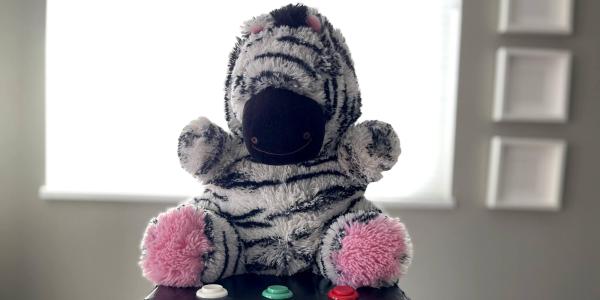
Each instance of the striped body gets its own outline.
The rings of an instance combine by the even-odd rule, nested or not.
[[[240,257],[247,272],[265,274],[290,275],[309,268],[313,265],[322,234],[327,225],[336,217],[347,212],[357,210],[371,210],[375,208],[363,198],[365,186],[354,180],[346,174],[335,157],[293,166],[271,166],[252,162],[250,157],[244,157],[235,161],[227,167],[220,177],[208,182],[206,192],[200,197],[194,198],[193,202],[199,206],[216,211],[230,222],[236,229],[243,247],[243,252]]]

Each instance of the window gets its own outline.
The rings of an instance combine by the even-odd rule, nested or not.
[[[181,129],[191,120],[202,114],[226,129],[223,110],[223,85],[228,56],[243,21],[284,5],[290,1],[230,1],[208,2],[189,0],[164,1],[122,0],[49,0],[47,21],[46,128],[46,185],[40,190],[43,198],[178,200],[201,192],[202,186],[180,168],[176,153],[177,139]],[[363,98],[363,120],[376,119],[392,123],[400,138],[403,151],[397,164],[381,181],[370,185],[367,195],[373,200],[412,205],[451,205],[451,177],[454,142],[454,123],[460,12],[460,0],[416,1],[382,1],[374,5],[345,1],[304,1],[305,5],[317,7],[344,33],[354,59]]]

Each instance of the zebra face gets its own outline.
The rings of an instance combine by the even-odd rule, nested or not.
[[[328,21],[314,9],[301,5],[289,5],[252,19],[243,25],[243,32],[231,54],[225,88],[225,103],[226,119],[233,134],[243,138],[248,151],[257,161],[269,164],[291,164],[322,156],[334,155],[339,140],[346,130],[360,116],[360,94],[349,53],[340,32],[334,29]]]
[[[252,97],[245,105],[243,113],[243,130],[245,145],[255,161],[272,165],[279,165],[297,163],[315,158],[318,154],[322,145],[325,127],[325,118],[320,105],[311,99],[288,90],[268,87]]]

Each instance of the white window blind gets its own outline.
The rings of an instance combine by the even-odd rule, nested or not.
[[[42,197],[52,199],[138,199],[175,200],[200,193],[203,187],[180,168],[176,152],[179,131],[191,120],[203,115],[225,128],[223,108],[223,85],[228,56],[243,21],[284,5],[290,1],[226,1],[210,2],[194,0],[49,0],[47,5],[46,88],[46,183],[41,189]],[[363,99],[363,120],[375,119],[392,123],[400,138],[403,151],[398,163],[381,181],[370,185],[367,194],[373,200],[413,205],[451,205],[451,185],[460,11],[460,0],[396,1],[371,2],[355,1],[303,1],[307,5],[317,7],[345,35],[354,59]]]

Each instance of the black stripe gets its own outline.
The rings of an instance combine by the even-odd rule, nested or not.
[[[239,236],[236,229],[237,241],[237,253],[235,263],[234,262],[233,274],[236,274],[240,259],[242,250],[242,245],[239,239]]]
[[[349,67],[354,74],[355,74],[355,70],[352,61],[348,52],[341,44],[334,35],[335,30],[334,30],[332,25],[328,22],[325,22],[325,26],[328,30],[330,33],[330,38],[333,44],[335,50],[341,55],[344,60],[345,64]]]
[[[362,182],[366,182],[368,181],[366,176],[361,170],[361,168],[356,161],[352,160],[350,160],[346,162],[348,162],[349,168],[348,172],[349,172],[351,176],[358,179]],[[345,143],[341,145],[339,150],[344,151],[345,151],[346,155],[344,155],[348,158],[354,157],[353,150],[353,149],[349,143]]]
[[[338,176],[347,177],[346,175],[338,171],[330,170],[325,170],[316,172],[296,175],[290,177],[283,181],[277,180],[268,180],[258,181],[246,180],[243,176],[238,173],[230,173],[224,177],[218,178],[208,182],[210,184],[216,185],[225,189],[233,189],[237,188],[251,190],[255,190],[263,187],[279,185],[284,183],[288,184],[303,180],[310,180],[322,176]],[[325,160],[330,162],[330,159]]]
[[[308,8],[304,5],[300,4],[289,4],[280,8],[272,10],[269,14],[271,15],[273,22],[276,27],[285,26],[292,28],[296,28],[306,26],[306,20],[308,12]]]
[[[203,196],[213,196],[211,197],[219,200],[226,201],[228,201],[229,200],[227,196],[223,195],[220,194],[216,192],[209,188],[206,188],[204,192]],[[216,203],[215,204],[216,206]]]
[[[336,77],[332,78],[332,80],[333,96],[333,100],[332,109],[333,107],[332,113],[332,117],[337,113],[338,97],[338,84],[337,79]]]
[[[356,198],[351,201],[346,209],[339,213],[328,219],[321,228],[325,232],[330,229],[331,225],[340,217],[348,213],[351,209],[355,207],[357,203],[364,199],[362,196]],[[326,272],[325,268],[326,268],[323,256],[321,252],[320,260],[317,264],[317,266],[322,275],[326,277]],[[322,250],[324,245],[324,239],[321,240],[319,247],[319,251],[323,251]]]
[[[332,186],[320,191],[316,194],[316,197],[341,197],[346,198],[361,190],[364,190],[364,186],[342,186],[336,185],[338,186]]]
[[[214,256],[215,252],[216,251],[212,250],[208,252],[204,254],[203,253],[201,260],[207,264],[212,261]],[[206,267],[202,269],[200,276],[200,278],[204,278],[204,274],[207,269]]]
[[[377,211],[371,210],[359,214],[355,216],[352,218],[352,222],[368,223],[371,220],[375,218],[381,214]]]
[[[238,58],[241,51],[242,45],[246,41],[238,37],[236,37],[236,42],[229,56],[228,66],[227,71],[227,75],[225,83],[225,88],[228,89],[231,84],[231,76],[236,63]]]
[[[332,239],[332,243],[329,246],[330,253],[331,252],[335,252],[339,251],[342,247],[342,242],[341,244],[342,239],[346,236],[346,232],[345,227],[343,227],[339,229],[339,231],[334,235],[336,236]]]
[[[223,243],[225,258],[222,270],[221,270],[220,274],[217,279],[217,280],[222,278],[227,268],[229,260],[229,250],[227,244],[226,234],[224,230],[222,233],[223,239]]]
[[[235,80],[234,83],[233,88],[235,89],[243,83],[244,79],[243,75],[237,75]]]
[[[297,202],[286,210],[272,214],[266,217],[267,220],[272,220],[276,218],[285,217],[298,213],[321,211],[327,208],[335,202],[343,201],[349,198],[359,191],[364,191],[364,186],[332,186],[317,193],[314,198],[309,199]]]
[[[329,156],[331,157],[320,158],[315,160],[303,162],[304,163],[300,163],[300,166],[306,167],[310,167],[334,161],[337,161],[337,156]]]
[[[232,223],[233,223],[238,227],[249,229],[250,228],[268,228],[273,226],[272,224],[264,222],[251,221],[237,222],[233,221]]]
[[[263,37],[259,37],[254,40],[250,41],[251,42],[246,43],[245,47],[245,51],[249,51],[247,50],[254,45],[254,44],[263,40]]]
[[[320,259],[317,263],[317,266],[320,272],[323,277],[327,277],[325,273],[324,266],[324,261],[323,256],[321,252],[321,251],[323,244],[323,240],[321,240],[321,242],[319,246],[319,253]]]
[[[227,219],[231,221],[240,220],[250,218],[255,216],[258,214],[262,213],[264,210],[264,208],[257,208],[250,211],[240,215],[233,215],[226,212],[225,212],[220,213]]]
[[[348,114],[348,122],[346,128],[346,129],[351,126],[354,122],[355,120],[354,118],[355,114],[354,110],[355,110],[356,99],[353,97],[349,97],[350,104],[350,108]]]
[[[228,124],[230,124],[232,118],[231,117],[230,99],[229,98],[227,92],[228,94],[227,90],[224,97],[224,103],[225,119]]]
[[[343,92],[344,97],[342,105],[340,109],[340,111],[337,118],[339,126],[337,130],[337,135],[340,136],[345,132],[348,125],[347,125],[349,117],[347,113],[348,113],[348,98],[346,86],[345,86],[342,92]]]
[[[247,272],[258,272],[270,270],[275,270],[279,267],[276,265],[270,265],[264,264],[257,262],[251,262],[253,263],[248,263],[245,265],[246,267]]]
[[[287,74],[281,72],[266,70],[265,71],[261,71],[258,75],[255,76],[250,79],[250,84],[249,89],[251,94],[255,94],[256,92],[256,83],[263,79],[271,79],[280,80],[287,83],[298,84],[298,81],[293,77]]]
[[[200,202],[206,202],[208,205],[208,207],[202,209],[206,209],[210,210],[211,209],[210,206],[213,205],[216,207],[218,213],[221,213],[221,209],[219,205],[214,202],[210,199],[203,197],[195,197],[193,200],[195,204],[200,204]]]
[[[297,228],[293,230],[290,236],[293,240],[299,240],[304,239],[310,236],[313,232],[313,230],[309,228]]]
[[[215,185],[225,189],[232,189],[236,188],[247,189],[256,189],[263,186],[268,185],[275,185],[281,183],[278,181],[269,180],[261,181],[252,181],[248,180],[241,174],[236,172],[232,172],[225,175],[226,176],[221,177],[211,180],[206,183]]]
[[[212,219],[210,214],[206,214],[206,216],[204,220],[205,224],[204,232],[208,239],[213,245],[214,243],[214,228]],[[205,262],[211,262],[215,252],[214,250],[203,254],[202,259]],[[206,270],[206,268],[204,268],[201,274],[201,278],[203,277],[204,273]]]
[[[357,97],[352,97],[351,107],[350,114],[351,118],[350,119],[350,124],[352,124],[356,121],[358,117],[357,115],[360,115],[360,96],[355,96]]]
[[[342,213],[345,214],[350,213],[352,209],[354,209],[361,200],[363,200],[367,201],[363,196],[359,197],[350,202],[350,203],[347,209]],[[378,209],[374,209],[377,210],[380,212],[382,212]]]
[[[331,175],[344,177],[348,177],[344,174],[338,171],[332,170],[324,170],[322,171],[315,172],[313,173],[309,173],[292,176],[285,180],[285,183],[288,184],[299,181],[307,179],[312,179],[316,177]]]
[[[316,71],[306,62],[300,58],[288,54],[282,53],[278,53],[269,52],[261,54],[260,54],[254,57],[254,60],[256,60],[264,58],[274,58],[279,59],[293,63],[297,64],[298,65],[306,72],[312,77],[316,77]]]
[[[221,195],[213,191],[212,192],[212,196],[216,198],[217,199],[224,201],[228,201],[229,200],[227,196]]]
[[[245,248],[246,249],[259,245],[262,247],[266,247],[282,241],[281,237],[273,236],[271,237],[267,237],[258,239],[248,240],[242,240],[242,242]]]
[[[205,221],[205,226],[204,231],[206,235],[211,242],[214,242],[214,228],[212,218],[210,215],[211,214],[206,214]]]
[[[385,158],[390,161],[394,159],[392,157],[390,154],[392,151],[391,141],[390,137],[393,131],[392,126],[386,123],[383,127],[380,123],[373,121],[366,122],[367,127],[371,134],[372,140],[367,146],[367,150],[370,156],[380,156]]]
[[[362,100],[360,92],[358,92],[358,94],[355,99],[355,104],[356,108],[354,111],[354,121],[355,121],[361,116],[361,112]]]
[[[231,115],[230,100],[228,96],[229,88],[231,84],[232,73],[238,58],[241,50],[241,46],[245,41],[239,38],[236,38],[236,43],[232,51],[229,56],[229,59],[226,79],[225,84],[225,94],[224,98],[225,102],[225,117],[228,124],[231,120]]]
[[[357,197],[352,200],[349,204],[346,209],[330,218],[325,222],[324,223],[323,230],[326,231],[330,228],[333,223],[334,222],[341,216],[346,214],[349,213],[351,209],[355,207],[358,202],[363,199],[362,195],[361,197]]]
[[[306,47],[312,50],[318,54],[321,54],[322,50],[320,48],[313,44],[302,40],[296,37],[292,36],[284,36],[277,39],[279,41],[288,43],[292,44]]]
[[[322,148],[326,150],[328,150],[331,148],[333,148],[335,152],[335,149],[338,147],[336,146],[339,142],[339,137],[335,136],[329,138]]]
[[[292,250],[291,252],[294,259],[303,261],[306,265],[311,265],[314,261],[314,256],[312,252],[306,253],[307,252],[298,251],[291,242],[288,242],[289,246]]]
[[[325,113],[327,120],[330,120],[333,114],[334,109],[332,107],[332,101],[330,93],[330,83],[329,79],[326,79],[324,83],[324,87],[323,88],[325,95]]]
[[[217,141],[216,149],[223,149],[225,133],[218,127],[213,124],[209,124],[205,131],[202,132],[201,137],[205,138],[209,143],[213,144],[216,139]],[[209,159],[205,161],[195,173],[197,175],[207,174],[217,163],[220,159],[220,156],[216,155],[212,155]]]
[[[212,204],[211,200],[207,198],[200,197],[196,197],[193,199],[195,203],[199,203],[201,201],[205,201],[211,204]]]
[[[223,188],[230,189],[239,188],[244,189],[255,190],[262,187],[267,186],[279,185],[281,182],[277,180],[265,180],[263,181],[243,181],[231,182],[228,184],[222,185]]]
[[[194,141],[203,136],[194,133],[190,131],[186,131],[186,132],[180,135],[178,140],[179,146],[179,148],[188,148],[192,146]]]

